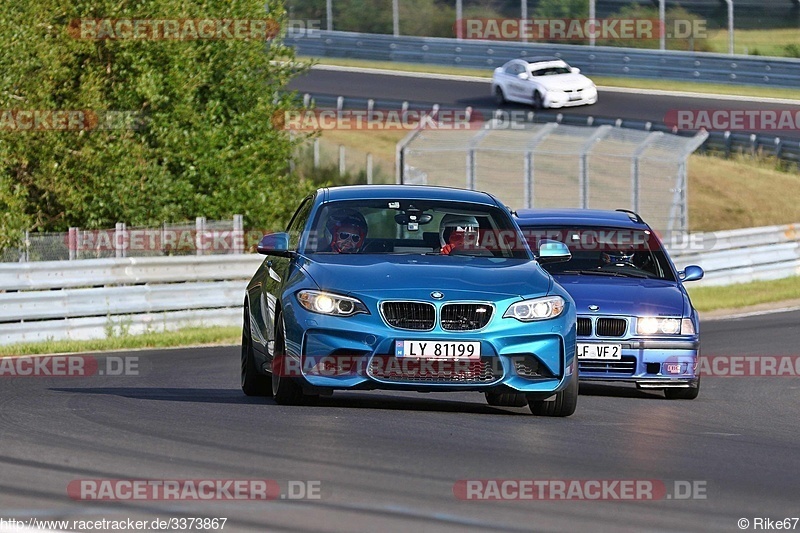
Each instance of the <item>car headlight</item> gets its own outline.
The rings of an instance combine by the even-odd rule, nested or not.
[[[351,316],[360,313],[369,313],[366,307],[360,300],[345,296],[324,292],[312,290],[302,290],[297,293],[297,298],[302,307],[309,311],[316,313],[335,316]]]
[[[565,305],[564,299],[559,296],[549,296],[525,300],[512,304],[504,313],[503,318],[514,318],[523,322],[545,320],[557,317],[563,312]]]
[[[637,325],[636,330],[638,335],[654,335],[658,334],[675,335],[690,335],[695,333],[693,324],[691,319],[670,318],[648,317],[637,317]]]

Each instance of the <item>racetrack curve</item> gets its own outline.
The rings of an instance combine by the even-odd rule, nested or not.
[[[278,406],[270,399],[245,398],[240,389],[238,346],[119,353],[95,356],[103,369],[107,358],[137,357],[139,375],[59,378],[0,377],[1,518],[142,519],[203,516],[229,518],[224,531],[689,531],[737,531],[737,519],[797,517],[800,488],[800,444],[798,440],[800,397],[797,377],[706,377],[696,401],[667,401],[661,393],[639,391],[625,386],[582,385],[577,414],[564,420],[534,417],[524,408],[490,408],[477,393],[433,394],[370,392],[337,393],[314,406]],[[321,481],[321,500],[188,502],[142,501],[104,502],[70,500],[66,489],[71,480],[94,479],[275,479],[284,492],[290,480]],[[452,490],[458,479],[507,479],[658,480],[671,489],[675,480],[704,482],[706,499],[639,501],[459,501]],[[800,310],[741,319],[703,322],[703,355],[795,355],[800,344]]]
[[[292,80],[289,85],[290,89],[314,95],[328,95],[358,98],[370,98],[442,105],[448,107],[496,108],[491,92],[491,80],[482,81],[464,81],[445,79],[422,78],[411,75],[389,75],[337,70],[324,70],[314,69]],[[599,102],[590,106],[575,107],[549,111],[573,115],[617,118],[640,121],[663,122],[670,111],[685,110],[740,110],[744,111],[765,110],[787,110],[798,111],[798,104],[764,101],[751,101],[746,99],[722,100],[712,97],[689,97],[680,94],[670,95],[638,93],[634,90],[617,91],[599,87]],[[786,138],[799,138],[800,132],[785,130],[769,133]],[[532,110],[529,106],[511,103],[500,106],[506,109]],[[669,82],[665,82],[664,90],[669,90]]]

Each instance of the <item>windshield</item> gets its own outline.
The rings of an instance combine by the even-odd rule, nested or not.
[[[565,262],[544,264],[543,268],[554,275],[586,275],[658,279],[674,281],[675,277],[666,255],[656,236],[649,230],[607,227],[541,227],[521,224],[522,233],[532,250],[537,250],[541,240],[553,240],[561,242],[568,246],[572,255],[571,259]]]
[[[382,199],[333,202],[324,204],[310,225],[310,231],[305,248],[305,253],[413,254],[448,255],[533,259],[527,247],[518,245],[523,241],[509,213],[502,209],[488,205],[430,200]]]
[[[543,76],[554,75],[567,74],[571,73],[570,68],[565,66],[560,66],[556,67],[541,68],[533,71],[531,73],[532,76]]]

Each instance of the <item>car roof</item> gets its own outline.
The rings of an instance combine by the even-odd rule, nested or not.
[[[398,185],[354,185],[350,186],[343,186],[320,189],[324,194],[324,201],[333,201],[367,199],[421,199],[476,203],[501,207],[503,205],[491,195],[484,192],[455,188],[432,186]]]
[[[559,225],[577,226],[596,225],[602,225],[627,228],[646,229],[650,227],[637,215],[626,212],[610,210],[582,209],[576,208],[561,208],[559,209],[519,209],[514,214],[518,225],[522,227],[537,226],[543,227]]]
[[[523,59],[530,64],[544,62],[553,62],[557,61],[566,62],[562,59],[557,57],[540,56],[536,57],[532,57]]]

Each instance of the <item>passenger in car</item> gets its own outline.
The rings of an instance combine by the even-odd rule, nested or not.
[[[447,214],[442,219],[440,226],[440,231],[441,255],[448,255],[455,250],[463,249],[468,246],[477,247],[478,243],[479,227],[476,217],[451,214]]]
[[[348,209],[338,211],[331,215],[327,223],[327,227],[331,235],[330,251],[337,253],[356,253],[360,252],[365,242],[368,231],[368,226],[362,214],[355,210]]]

